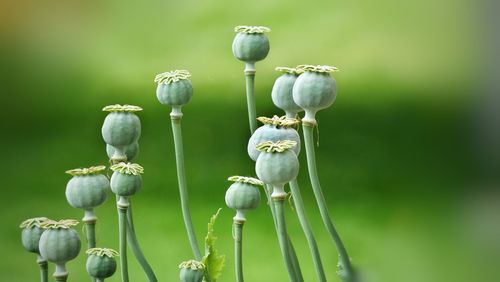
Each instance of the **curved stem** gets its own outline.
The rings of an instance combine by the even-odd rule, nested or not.
[[[243,275],[242,252],[242,239],[243,241],[242,233],[244,222],[242,221],[234,221],[233,225],[234,231],[235,254],[235,264],[236,282],[244,282]]]
[[[339,274],[344,282],[350,282],[355,281],[355,274],[350,262],[350,259],[343,243],[333,224],[329,214],[325,199],[324,198],[320,184],[316,166],[316,161],[314,147],[313,133],[314,125],[303,122],[303,128],[308,168],[310,179],[313,190],[320,212],[324,224],[330,236],[334,243],[339,254]]]
[[[47,261],[40,256],[38,256],[37,262],[40,268],[40,281],[43,282],[48,282],[48,265]]]
[[[250,129],[252,134],[257,128],[256,112],[255,99],[254,91],[255,67],[255,63],[246,63],[245,67],[246,87],[246,94],[247,100],[248,114]]]
[[[199,261],[202,259],[191,218],[190,212],[188,204],[188,195],[184,164],[183,144],[182,137],[181,125],[182,113],[180,113],[180,109],[173,108],[171,115],[171,120],[174,140],[176,160],[178,181],[180,194],[182,212],[185,225],[187,231],[190,244],[195,258]]]
[[[126,217],[127,215],[127,227],[126,225],[127,233],[128,245],[131,249],[134,255],[141,266],[147,277],[150,282],[156,282],[158,281],[154,272],[143,253],[138,242],[134,227],[132,211],[132,207],[131,203],[127,210]]]
[[[290,252],[289,247],[286,227],[284,211],[284,203],[285,197],[281,197],[279,198],[273,198],[274,206],[275,204],[277,222],[278,230],[278,237],[283,258],[284,258],[285,264],[289,275],[290,281],[294,282],[298,281],[295,275],[293,265],[289,252]]]
[[[119,242],[120,262],[120,266],[122,282],[129,282],[128,272],[127,251],[127,235],[126,231],[127,221],[126,215],[127,211],[127,206],[121,205],[119,201],[117,204],[119,217]]]
[[[299,221],[303,230],[309,246],[318,278],[319,281],[324,282],[326,281],[326,278],[317,244],[316,240],[313,233],[305,210],[298,183],[296,179],[293,179],[289,184],[292,194]]]
[[[289,258],[292,262],[293,266],[294,276],[295,277],[297,281],[303,281],[303,278],[299,262],[296,254],[295,249],[291,240],[288,233],[286,235],[289,248]],[[266,184],[265,185],[264,190],[266,194],[269,204],[272,215],[275,228],[279,240],[279,232],[277,223],[276,210],[275,206],[272,201],[271,194],[272,187],[270,185]]]

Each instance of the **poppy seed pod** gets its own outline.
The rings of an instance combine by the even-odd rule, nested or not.
[[[191,83],[188,78],[191,76],[189,72],[185,70],[175,70],[172,71],[161,73],[156,76],[154,81],[158,83],[156,94],[158,99],[161,104],[168,105],[172,107],[179,107],[184,105],[188,103],[191,99],[193,95],[193,88]]]
[[[255,168],[258,177],[265,183],[273,185],[273,192],[272,197],[284,197],[287,195],[283,190],[284,185],[297,177],[299,170],[299,163],[296,154],[291,149],[296,146],[296,142],[288,140],[283,140],[275,143],[270,141],[264,142],[258,145],[256,148],[262,152],[257,159]]]
[[[301,122],[296,119],[283,117],[273,116],[273,118],[261,117],[256,119],[265,125],[260,127],[254,132],[250,138],[247,146],[247,150],[248,154],[253,161],[256,161],[261,152],[255,148],[257,145],[263,142],[268,141],[276,142],[282,140],[288,140],[295,141],[298,145],[291,149],[298,155],[300,152],[300,137],[298,133],[294,128],[296,126]]]
[[[200,282],[203,280],[204,274],[204,268],[205,268],[204,264],[195,260],[190,260],[188,261],[183,262],[179,265],[180,271],[180,281],[183,282]]]
[[[90,276],[94,278],[103,279],[110,277],[116,272],[117,265],[115,257],[119,255],[115,250],[106,248],[92,248],[85,251],[88,256],[86,264],[86,269]]]
[[[260,195],[259,186],[263,186],[263,182],[257,179],[249,177],[237,176],[232,176],[227,179],[234,182],[228,189],[225,195],[225,199],[226,205],[230,208],[234,209],[238,212],[234,218],[235,221],[245,221],[245,211],[256,209],[260,203]]]
[[[277,78],[273,86],[272,91],[272,100],[275,106],[285,111],[287,117],[293,118],[300,112],[304,110],[294,102],[293,97],[293,87],[298,77],[303,71],[302,69],[282,67],[277,67],[275,70],[284,73],[279,77]]]
[[[104,106],[103,111],[109,112],[105,119],[101,130],[103,138],[106,143],[115,147],[115,155],[111,159],[120,160],[124,160],[125,158],[124,147],[133,143],[137,142],[141,134],[141,125],[139,117],[134,113],[138,111],[142,111],[142,108],[130,105],[117,105]]]
[[[105,175],[101,174],[106,168],[105,166],[94,166],[96,167],[73,169],[65,172],[73,176],[66,185],[66,192],[65,192],[68,203],[75,208],[81,208],[86,210],[90,210],[104,203],[107,198],[107,194],[110,189],[110,184],[108,179]]]
[[[315,116],[316,112],[332,105],[336,97],[336,81],[329,73],[339,70],[337,68],[328,66],[323,66],[301,65],[296,68],[300,69],[304,71],[297,79],[293,87],[293,99],[296,104],[305,110],[305,116],[301,121],[316,124]]]
[[[56,269],[54,275],[56,277],[64,277],[68,275],[65,266],[66,262],[76,258],[81,248],[81,243],[77,232],[71,227],[78,224],[78,221],[74,220],[62,220],[58,221],[48,220],[41,224],[42,228],[46,229],[41,236],[39,245],[40,251],[40,255],[48,261],[56,264]]]
[[[138,155],[140,150],[139,148],[139,144],[138,142],[134,142],[134,143],[122,147],[124,153],[128,162],[133,161]],[[106,152],[110,160],[111,159],[112,159],[116,152],[116,148],[111,145],[107,144],[106,145]]]
[[[40,226],[42,223],[48,220],[47,218],[43,217],[34,218],[28,219],[24,221],[19,225],[22,230],[22,244],[25,249],[29,252],[40,254],[39,248],[39,244],[40,238],[43,233],[46,230]]]
[[[248,63],[254,63],[262,60],[266,58],[269,52],[270,48],[269,41],[265,33],[270,32],[269,28],[261,26],[238,26],[234,28],[236,33],[232,46],[233,53],[236,58],[241,61]]]
[[[140,165],[133,163],[126,163],[122,162],[115,165],[111,166],[111,168],[114,172],[111,177],[110,185],[112,190],[116,195],[121,196],[127,197],[133,195],[139,191],[142,185],[142,180],[141,175],[144,170]]]

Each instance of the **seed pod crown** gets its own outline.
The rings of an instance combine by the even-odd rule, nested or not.
[[[289,118],[285,116],[280,117],[276,115],[275,114],[272,118],[264,117],[258,117],[257,120],[264,124],[276,126],[276,127],[280,127],[289,128],[297,126],[301,122],[297,119],[293,118]]]
[[[256,149],[262,152],[274,153],[276,152],[280,153],[290,149],[296,146],[297,142],[289,140],[282,140],[275,142],[269,141],[263,142],[257,145]]]
[[[232,176],[228,178],[228,181],[239,183],[252,184],[250,185],[258,186],[262,186],[265,184],[260,180],[255,178],[242,176]]]
[[[240,26],[236,26],[234,29],[235,32],[239,33],[258,34],[266,33],[271,31],[271,29],[267,27],[263,26],[246,26],[242,25]]]
[[[48,218],[44,217],[37,217],[35,218],[31,218],[26,220],[21,223],[19,227],[23,229],[28,229],[34,227],[41,227],[43,223],[49,220]]]
[[[80,176],[87,175],[98,174],[106,170],[106,166],[101,165],[99,166],[94,166],[87,168],[79,168],[68,170],[65,172],[73,176]]]
[[[337,67],[324,65],[300,65],[296,67],[297,70],[301,70],[302,72],[306,72],[327,73],[336,72],[340,70]]]
[[[158,74],[155,78],[156,79],[153,80],[159,84],[170,84],[176,82],[180,80],[188,79],[192,75],[186,70],[172,70],[174,71],[170,71]]]
[[[121,174],[137,175],[141,174],[144,172],[144,168],[138,164],[136,163],[129,163],[121,162],[119,163],[114,165],[110,167],[110,169],[116,172],[123,173]]]
[[[304,72],[305,70],[301,68],[299,68],[300,66],[295,68],[285,67],[276,67],[275,70],[279,72],[296,75],[298,75]]]
[[[194,270],[203,269],[205,268],[205,265],[201,262],[194,260],[190,260],[182,262],[179,266],[180,269],[190,269]]]
[[[119,253],[116,251],[112,249],[106,248],[91,248],[86,251],[86,254],[91,255],[101,256],[100,257],[106,256],[111,258],[119,256]]]
[[[140,107],[132,105],[128,105],[126,104],[124,105],[116,104],[114,105],[110,105],[106,106],[101,110],[108,112],[136,112],[144,110]]]
[[[40,226],[43,228],[48,229],[69,229],[73,227],[74,226],[78,225],[79,222],[77,220],[71,219],[64,219],[62,220],[57,221],[53,220],[47,220],[43,222]]]

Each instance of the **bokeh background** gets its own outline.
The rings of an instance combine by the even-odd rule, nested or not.
[[[107,104],[136,104],[145,109],[139,114],[143,125],[139,162],[145,167],[144,188],[133,200],[139,241],[161,281],[178,281],[178,263],[191,258],[180,209],[168,108],[156,102],[154,77],[159,72],[184,68],[191,72],[196,95],[185,109],[183,126],[191,208],[200,243],[209,218],[220,207],[224,208],[216,227],[219,250],[227,255],[227,264],[220,281],[234,281],[231,229],[233,211],[226,208],[223,201],[228,175],[254,175],[254,166],[246,154],[246,143],[249,136],[244,91],[243,64],[232,57],[231,45],[236,24],[270,26],[271,52],[266,60],[257,64],[256,94],[259,115],[282,114],[271,103],[270,91],[277,76],[274,67],[302,64],[333,64],[342,70],[335,74],[339,90],[335,106],[319,113],[320,145],[317,149],[320,175],[330,211],[354,262],[368,282],[498,281],[500,260],[499,123],[498,90],[498,36],[495,31],[496,1],[443,0],[401,1],[391,0],[313,1],[205,1],[115,0],[99,1],[1,1],[0,14],[0,64],[2,176],[1,194],[0,281],[36,281],[38,273],[35,257],[22,249],[18,224],[27,217],[81,218],[83,213],[68,206],[64,194],[68,169],[108,163],[99,129],[106,114],[100,110]],[[288,281],[267,207],[263,201],[261,208],[250,214],[244,233],[244,270],[247,281]],[[330,281],[339,281],[335,274],[337,255],[321,223],[304,167],[299,180]],[[98,209],[98,245],[118,248],[116,211],[112,199]],[[289,229],[301,262],[306,281],[316,280],[307,245],[293,211],[287,208]],[[84,267],[85,255],[69,263],[70,281],[88,281]],[[133,257],[129,258],[132,281],[146,281]],[[108,281],[119,281],[118,274]]]

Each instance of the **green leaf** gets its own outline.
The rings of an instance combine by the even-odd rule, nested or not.
[[[208,230],[207,235],[205,238],[205,255],[202,259],[203,264],[205,265],[206,276],[206,281],[211,282],[216,282],[220,275],[224,266],[225,255],[220,255],[215,248],[215,243],[217,239],[213,233],[214,229],[214,225],[217,218],[222,209],[220,207],[216,213],[216,214],[212,216],[208,224]]]

